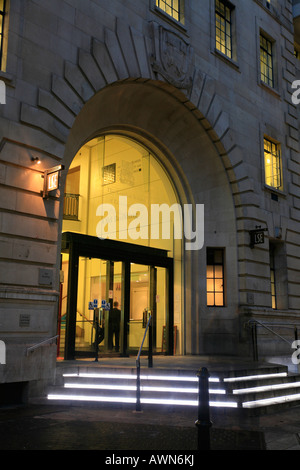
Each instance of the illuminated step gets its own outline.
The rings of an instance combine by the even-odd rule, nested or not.
[[[86,383],[88,384],[76,383],[65,383],[64,387],[67,388],[79,389],[108,390],[116,390],[137,391],[137,385],[126,385],[104,384],[92,384]],[[141,385],[141,391],[154,392],[159,392],[182,393],[191,393],[198,394],[198,388],[191,388],[169,387],[159,387],[147,386]],[[218,394],[225,395],[226,391],[222,389],[209,389],[209,394]]]
[[[280,373],[258,374],[256,375],[242,376],[223,378],[224,382],[229,382],[227,383],[243,381],[257,380],[274,378],[285,377],[287,376],[287,372],[282,372]]]
[[[63,374],[63,377],[74,377],[97,378],[104,378],[119,379],[136,380],[137,378],[136,374],[129,374],[107,373],[87,373],[82,372],[78,373],[69,373]],[[194,382],[198,382],[199,380],[197,376],[180,376],[158,375],[147,375],[141,374],[140,378],[144,380],[171,381],[179,381]],[[213,382],[217,383],[220,382],[220,379],[216,377],[210,377],[208,382]]]
[[[300,400],[300,394],[291,394],[293,395],[289,395],[277,397],[267,398],[258,400],[250,401],[242,403],[242,407],[244,408],[248,408],[248,409],[260,407],[286,403]]]
[[[236,389],[232,391],[232,393],[238,395],[238,394],[255,393],[273,391],[285,389],[296,388],[300,388],[300,382],[290,382],[286,383],[270,385],[267,385],[254,387],[250,387],[242,389]]]
[[[57,394],[49,394],[48,397],[49,400],[63,400],[78,401],[99,402],[122,403],[127,403],[136,404],[136,397],[112,396],[99,396],[79,395]],[[198,407],[198,400],[184,400],[176,399],[154,398],[141,398],[141,404],[171,405],[186,406],[191,406]],[[215,407],[233,408],[237,408],[237,402],[226,402],[210,401],[210,406]]]

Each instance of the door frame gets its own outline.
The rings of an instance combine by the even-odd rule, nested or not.
[[[70,232],[64,232],[62,235],[62,245],[61,252],[69,254],[67,307],[66,316],[66,331],[64,360],[75,360],[76,313],[77,309],[78,273],[79,257],[88,257],[101,259],[109,261],[121,261],[123,264],[123,304],[124,308],[123,327],[121,330],[122,338],[122,348],[121,355],[128,356],[128,338],[126,325],[129,323],[130,301],[130,263],[141,264],[166,268],[167,303],[166,308],[166,355],[173,355],[174,343],[173,324],[174,326],[174,277],[173,258],[168,256],[168,251],[155,248],[107,239],[101,239],[97,237]]]

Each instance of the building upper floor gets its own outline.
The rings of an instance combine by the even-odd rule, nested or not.
[[[294,24],[295,40],[296,48],[297,46],[299,51],[300,49],[300,0],[293,0],[293,14]]]
[[[16,85],[21,80],[23,89],[26,83],[28,92],[22,99],[29,104],[35,104],[36,94],[31,87],[48,89],[54,74],[61,75],[66,63],[77,64],[79,51],[90,53],[93,41],[110,41],[107,31],[117,33],[125,24],[133,38],[142,38],[134,52],[137,56],[148,50],[148,55],[145,60],[151,61],[160,47],[160,54],[163,64],[176,77],[175,86],[180,80],[181,75],[188,72],[187,68],[192,60],[194,66],[217,81],[219,89],[224,88],[224,96],[233,88],[235,94],[245,96],[245,86],[253,102],[257,99],[264,109],[262,94],[269,91],[267,102],[272,102],[285,94],[287,85],[283,81],[291,72],[294,66],[299,69],[300,39],[300,0],[130,0],[126,2],[115,0],[108,2],[101,0],[42,0],[38,2],[18,0],[0,0],[0,79]]]

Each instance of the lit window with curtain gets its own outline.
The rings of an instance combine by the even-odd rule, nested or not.
[[[3,51],[4,33],[4,25],[6,6],[6,0],[0,0],[0,70],[4,69],[3,68]]]
[[[207,306],[225,306],[224,285],[224,250],[219,248],[207,248],[207,277],[206,281],[207,283]]]
[[[271,141],[264,137],[264,155],[265,177],[265,184],[276,189],[282,189],[281,159],[280,154],[281,154],[280,149],[280,145]]]
[[[215,30],[216,38],[216,49],[221,52],[228,57],[232,59],[232,6],[226,1],[216,0],[215,5],[215,24],[216,32]]]
[[[184,16],[184,0],[156,0],[156,7],[157,7],[164,12],[170,16],[175,20],[179,22],[183,22]]]
[[[274,82],[273,61],[273,44],[271,40],[267,38],[262,34],[260,34],[260,63],[261,77],[261,81],[271,87],[274,87]]]

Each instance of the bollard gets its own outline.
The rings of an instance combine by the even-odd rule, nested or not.
[[[136,364],[137,368],[137,381],[136,386],[137,384],[136,393],[136,411],[139,412],[141,411],[140,391],[140,362],[138,359]]]
[[[198,450],[210,450],[210,427],[212,426],[212,422],[210,420],[209,390],[209,374],[207,368],[203,367],[198,374],[199,382],[198,410],[198,419],[195,423],[198,429]]]

